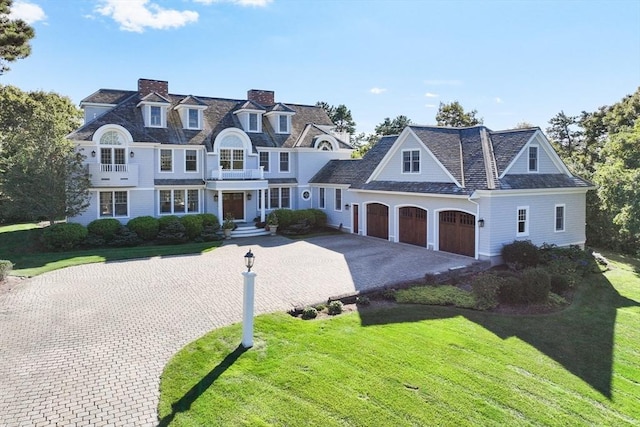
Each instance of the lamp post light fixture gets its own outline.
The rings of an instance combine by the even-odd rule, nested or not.
[[[256,273],[251,271],[255,260],[255,256],[250,249],[249,252],[244,256],[245,264],[247,271],[242,272],[244,279],[243,307],[242,346],[245,348],[249,348],[253,346],[253,325],[254,321],[253,317],[254,307],[255,281]]]

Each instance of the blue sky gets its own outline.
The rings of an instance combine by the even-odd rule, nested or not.
[[[510,128],[523,120],[546,129],[548,120],[560,110],[572,115],[616,102],[640,87],[640,1],[415,1],[165,0],[14,0],[14,15],[30,21],[36,30],[31,57],[11,64],[12,70],[0,77],[0,84],[13,84],[25,90],[51,90],[70,97],[76,103],[100,88],[135,89],[138,77],[167,80],[172,93],[243,99],[248,89],[275,90],[277,102],[311,104],[321,100],[333,104],[345,104],[352,112],[359,132],[369,132],[385,118],[404,114],[417,124],[434,124],[439,102],[459,101],[466,110],[477,109],[485,124],[494,130]]]

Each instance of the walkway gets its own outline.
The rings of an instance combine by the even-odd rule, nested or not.
[[[250,247],[256,256],[256,312],[262,313],[288,309],[294,306],[325,301],[327,297],[423,277],[427,273],[470,263],[471,259],[365,237],[342,235],[294,241],[281,237],[263,237],[235,240],[208,254],[93,264],[60,270],[25,281],[10,291],[0,295],[0,426],[91,425],[153,426],[157,424],[157,412],[159,377],[167,361],[183,346],[213,329],[239,321],[241,316],[243,257]]]

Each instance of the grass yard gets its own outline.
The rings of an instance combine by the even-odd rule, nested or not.
[[[0,259],[10,260],[15,265],[10,275],[31,277],[47,272],[70,266],[108,261],[188,254],[193,254],[206,252],[220,246],[221,242],[190,243],[179,245],[154,245],[125,248],[100,248],[62,252],[41,252],[38,243],[42,230],[35,224],[19,224],[0,227]]]
[[[281,313],[256,317],[256,346],[246,352],[238,346],[242,332],[239,324],[216,330],[184,348],[167,364],[161,380],[160,425],[331,426],[521,425],[576,425],[621,426],[640,425],[640,261],[611,254],[615,269],[602,275],[590,275],[580,286],[573,304],[565,310],[548,315],[515,317],[446,307],[409,305],[368,309],[323,320],[302,321]]]

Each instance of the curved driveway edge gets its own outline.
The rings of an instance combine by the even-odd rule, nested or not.
[[[444,271],[451,267],[470,264],[473,259],[359,236],[337,235],[294,241],[280,237],[263,237],[234,240],[209,253],[87,265],[63,269],[27,280],[0,296],[0,426],[81,425],[156,425],[159,378],[166,363],[182,347],[209,331],[241,320],[243,256],[250,247],[256,256],[256,314],[324,301],[331,296],[422,278],[426,272]]]

